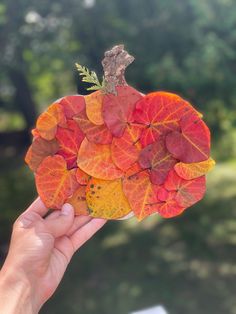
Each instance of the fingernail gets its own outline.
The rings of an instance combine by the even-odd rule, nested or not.
[[[72,206],[70,204],[66,203],[62,206],[61,213],[61,215],[63,215],[67,216],[71,214],[73,211],[74,213],[74,210]]]

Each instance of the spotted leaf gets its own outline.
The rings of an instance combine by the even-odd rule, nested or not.
[[[87,187],[86,194],[87,203],[90,211],[90,215],[93,217],[99,217],[107,219],[117,219],[126,216],[131,210],[130,206],[127,199],[124,194],[122,187],[121,179],[112,180],[112,181],[103,180],[95,178],[92,178],[89,182]]]

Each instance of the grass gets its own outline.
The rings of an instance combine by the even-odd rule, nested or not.
[[[236,271],[235,256],[236,234],[236,162],[231,162],[217,165],[215,169],[208,177],[208,191],[206,197],[197,205],[188,210],[181,216],[174,219],[166,220],[153,216],[138,224],[134,218],[124,222],[116,221],[110,222],[89,242],[75,255],[57,292],[43,308],[40,313],[97,314],[127,314],[132,311],[161,304],[172,314],[236,314]],[[33,179],[24,166],[15,170],[9,171],[1,178],[4,188],[0,192],[1,204],[3,208],[1,216],[1,239],[9,239],[10,224],[22,208],[33,198],[34,192],[32,187]]]

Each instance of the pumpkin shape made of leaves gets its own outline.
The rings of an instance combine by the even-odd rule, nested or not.
[[[155,212],[165,218],[173,217],[182,213],[185,209],[199,201],[204,195],[206,189],[205,178],[206,173],[214,167],[214,161],[210,156],[210,131],[202,119],[202,115],[188,102],[175,94],[159,91],[144,95],[126,84],[116,84],[113,91],[97,90],[86,96],[78,95],[66,96],[51,104],[46,111],[39,116],[33,133],[33,142],[28,151],[25,159],[30,168],[35,174],[36,187],[39,195],[48,208],[59,209],[66,202],[72,204],[77,215],[87,215],[109,219],[120,219],[134,214],[139,221]]]

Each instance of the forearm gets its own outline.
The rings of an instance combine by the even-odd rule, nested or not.
[[[38,309],[34,305],[33,298],[34,300],[33,293],[33,289],[30,285],[28,281],[15,269],[7,269],[3,268],[0,272],[0,313],[9,314],[34,314],[38,313]]]

